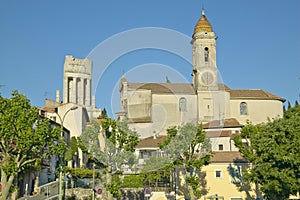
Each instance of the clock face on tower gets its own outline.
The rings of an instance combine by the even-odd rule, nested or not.
[[[200,79],[201,83],[207,86],[208,86],[214,83],[214,76],[213,72],[209,71],[205,71],[199,75],[201,76]]]

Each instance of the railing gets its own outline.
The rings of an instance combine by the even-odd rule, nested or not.
[[[41,186],[38,189],[37,194],[35,194],[31,196],[24,196],[24,197],[17,199],[20,200],[54,200],[58,199],[59,182],[58,181],[54,181]]]

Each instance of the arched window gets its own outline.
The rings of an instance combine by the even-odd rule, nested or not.
[[[204,58],[205,62],[208,62],[209,56],[209,51],[208,47],[205,47],[204,50]]]
[[[240,105],[240,114],[243,115],[247,115],[248,113],[247,103],[245,102],[241,102]]]
[[[179,111],[183,112],[181,111],[187,111],[186,100],[187,99],[183,97],[179,99]]]

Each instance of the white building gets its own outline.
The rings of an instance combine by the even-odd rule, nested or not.
[[[218,76],[218,71],[216,63],[216,42],[217,38],[210,23],[206,17],[203,10],[201,17],[194,28],[194,33],[192,37],[192,58],[193,62],[191,68],[193,79],[192,83],[137,83],[128,81],[125,77],[122,77],[119,88],[120,94],[120,103],[121,107],[118,115],[120,119],[126,116],[129,120],[131,128],[136,129],[142,138],[146,138],[156,134],[165,135],[167,127],[183,124],[187,122],[197,122],[208,123],[216,120],[223,124],[226,119],[234,119],[243,126],[248,120],[255,124],[263,123],[270,119],[283,116],[283,105],[284,99],[261,89],[232,89],[223,84],[219,83]]]
[[[101,110],[96,108],[95,103],[96,102],[95,97],[91,96],[92,65],[92,62],[88,59],[79,59],[68,55],[65,59],[64,66],[63,93],[62,98],[63,100],[61,102],[60,92],[56,90],[56,99],[54,100],[46,99],[45,103],[45,107],[43,109],[43,115],[61,125],[65,128],[70,131],[70,138],[66,139],[69,144],[71,137],[78,137],[82,134],[85,129],[86,124],[92,120],[90,119],[97,118],[101,114]],[[84,164],[84,157],[80,151],[78,157],[76,160],[76,166],[78,167]]]

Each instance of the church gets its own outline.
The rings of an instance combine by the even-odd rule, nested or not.
[[[137,130],[141,138],[146,138],[154,135],[165,135],[167,127],[185,124],[188,122],[200,122],[204,124],[218,123],[220,128],[228,121],[234,121],[242,125],[249,121],[255,124],[263,123],[270,119],[283,116],[283,105],[284,99],[269,92],[259,89],[233,89],[228,87],[224,84],[219,83],[218,78],[218,71],[216,63],[217,47],[216,43],[217,37],[212,27],[203,10],[200,18],[194,28],[194,33],[192,37],[192,60],[193,62],[191,67],[192,83],[149,83],[131,82],[127,80],[125,76],[122,77],[119,85],[121,109],[117,116],[121,119],[125,117],[129,120],[130,127]]]
[[[158,146],[166,137],[168,127],[182,125],[190,122],[195,123],[201,123],[211,143],[211,149],[214,153],[209,165],[201,167],[201,171],[206,174],[206,191],[200,199],[212,200],[219,199],[241,200],[254,197],[259,200],[262,196],[254,186],[246,188],[241,187],[242,176],[242,171],[252,166],[250,163],[243,158],[234,144],[233,140],[234,134],[238,134],[242,128],[248,121],[254,124],[259,124],[283,116],[283,105],[285,99],[266,91],[259,89],[233,89],[218,81],[218,71],[216,63],[217,47],[216,43],[217,37],[212,27],[203,10],[202,14],[195,26],[191,42],[192,64],[191,69],[192,79],[192,83],[178,83],[132,82],[128,81],[124,75],[121,79],[119,84],[120,98],[120,111],[118,115],[119,120],[128,119],[129,127],[136,130],[141,139],[136,149],[136,153],[139,158],[139,167],[142,168],[146,161],[151,156],[156,156],[162,153]],[[179,181],[186,182],[183,179]]]

